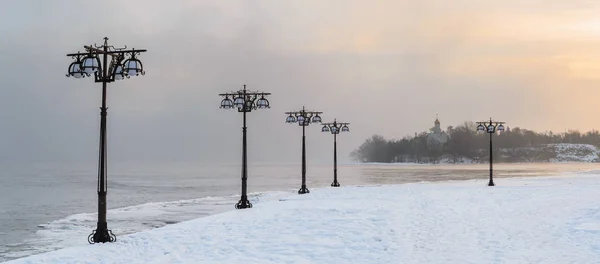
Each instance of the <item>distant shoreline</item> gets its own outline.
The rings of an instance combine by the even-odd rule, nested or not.
[[[600,148],[590,144],[557,143],[559,144],[546,144],[530,147],[496,148],[493,155],[494,163],[600,163]],[[445,154],[439,154],[434,156],[410,154],[404,154],[388,157],[389,162],[382,159],[375,161],[380,163],[437,164],[484,164],[489,163],[489,152],[485,149],[479,149],[469,155]],[[373,162],[367,161],[363,163]]]
[[[457,162],[453,163],[449,162],[440,162],[436,163],[428,162],[417,163],[411,162],[366,162],[362,163],[342,164],[345,165],[380,165],[378,164],[385,165],[420,165],[424,166],[429,165],[482,165],[489,164],[489,160],[485,162]],[[584,163],[589,164],[596,163],[600,163],[600,161],[514,161],[516,162],[498,161],[499,162],[494,161],[494,164],[541,164],[545,163],[550,164],[575,164]]]

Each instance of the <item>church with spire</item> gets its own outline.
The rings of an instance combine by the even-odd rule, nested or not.
[[[442,145],[446,143],[449,139],[450,137],[446,132],[442,131],[441,126],[439,119],[436,114],[436,118],[434,122],[434,127],[430,129],[430,131],[428,135],[427,134],[427,139],[429,144],[436,144]]]

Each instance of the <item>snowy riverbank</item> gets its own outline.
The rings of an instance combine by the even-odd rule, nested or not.
[[[595,263],[600,257],[600,191],[600,175],[579,174],[574,176],[498,179],[495,187],[487,187],[484,180],[437,183],[420,183],[390,186],[350,187],[315,189],[308,195],[294,195],[274,201],[256,203],[253,209],[232,211],[120,237],[117,243],[74,247],[15,260],[7,263],[284,263],[555,263]]]

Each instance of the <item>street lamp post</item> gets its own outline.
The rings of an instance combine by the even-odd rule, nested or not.
[[[247,197],[247,139],[246,113],[256,109],[263,109],[270,108],[269,101],[264,97],[271,94],[271,93],[251,91],[246,90],[246,85],[244,85],[242,90],[218,95],[225,97],[221,102],[220,108],[227,109],[234,109],[236,106],[239,112],[243,113],[243,123],[242,132],[243,136],[242,145],[242,170],[241,174],[242,186],[242,192],[240,201],[235,206],[236,209],[252,208],[252,205]]]
[[[490,165],[489,170],[489,181],[488,186],[495,186],[493,179],[493,160],[492,135],[496,133],[496,131],[502,132],[505,129],[503,124],[506,122],[492,121],[491,117],[489,121],[485,121],[477,122],[478,126],[477,127],[477,132],[485,132],[489,134],[489,161]]]
[[[337,135],[341,132],[349,132],[349,128],[348,126],[350,123],[337,122],[335,118],[333,123],[323,123],[322,132],[329,132],[334,135],[334,179],[331,185],[333,187],[340,187],[340,185],[337,179]]]
[[[141,61],[136,57],[141,53],[147,51],[135,49],[118,48],[108,45],[106,36],[103,45],[99,46],[84,46],[85,52],[72,53],[66,55],[76,60],[69,67],[67,77],[81,78],[93,76],[96,83],[102,83],[102,105],[101,107],[99,161],[98,172],[98,216],[97,229],[92,232],[88,237],[88,243],[99,243],[112,242],[116,241],[116,236],[107,228],[106,215],[107,208],[106,204],[107,188],[107,149],[106,124],[107,108],[106,103],[107,83],[113,82],[119,80],[145,74]]]
[[[305,128],[311,123],[321,123],[322,119],[319,115],[323,112],[313,111],[306,111],[303,105],[302,110],[287,112],[284,113],[289,116],[286,119],[286,123],[298,123],[302,128],[302,184],[297,194],[301,194],[310,193],[306,186],[306,158],[305,135]]]

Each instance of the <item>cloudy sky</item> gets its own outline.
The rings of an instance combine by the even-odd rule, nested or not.
[[[600,1],[568,0],[425,0],[419,1],[389,0],[207,1],[191,0],[171,1],[153,0],[107,1],[41,0],[3,0],[0,12],[0,159],[6,161],[96,161],[99,124],[100,85],[91,81],[64,77],[71,60],[65,54],[81,50],[82,46],[101,42],[106,35],[112,45],[149,49],[140,58],[145,66],[146,76],[110,84],[108,94],[108,126],[110,160],[151,161],[240,162],[241,114],[219,109],[218,93],[239,89],[245,83],[250,89],[272,92],[270,109],[249,114],[249,142],[251,160],[258,162],[300,162],[301,130],[297,125],[285,124],[283,112],[302,108],[322,111],[325,122],[334,119],[351,122],[352,132],[339,136],[340,158],[347,161],[347,154],[373,133],[394,139],[429,129],[438,113],[443,126],[492,117],[516,126],[542,131],[588,130],[600,128],[600,21]],[[310,126],[307,138],[309,160],[330,162],[333,136],[320,133],[320,126]]]

